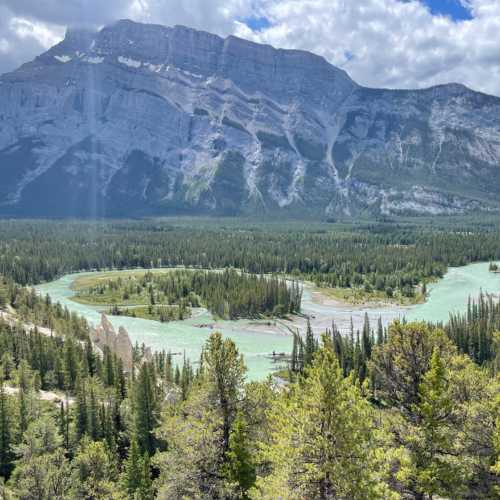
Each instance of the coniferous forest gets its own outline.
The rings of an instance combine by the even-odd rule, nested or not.
[[[166,351],[149,354],[145,345],[134,345],[131,366],[126,366],[115,351],[93,345],[88,322],[49,298],[37,295],[29,285],[76,270],[139,267],[147,269],[177,265],[214,269],[234,266],[251,274],[234,271],[177,270],[166,273],[143,273],[142,278],[118,281],[114,278],[79,292],[83,298],[118,296],[122,301],[178,304],[187,300],[186,308],[204,304],[222,317],[234,318],[299,311],[301,289],[285,285],[284,275],[305,278],[328,287],[341,278],[344,286],[364,286],[384,279],[396,291],[439,277],[449,265],[497,259],[499,233],[486,223],[473,231],[468,221],[452,221],[424,232],[407,222],[351,226],[329,225],[279,228],[226,222],[192,228],[158,222],[107,222],[92,236],[90,222],[2,221],[0,264],[0,499],[182,499],[286,499],[491,499],[500,497],[500,314],[498,298],[485,294],[471,298],[468,307],[442,324],[399,321],[385,327],[366,318],[362,329],[341,333],[335,324],[321,333],[308,327],[305,336],[290,336],[290,350],[277,377],[247,382],[245,360],[232,340],[214,332],[207,339],[200,359],[183,358]],[[260,273],[281,273],[270,279]]]
[[[176,219],[141,221],[18,221],[0,220],[0,273],[23,285],[49,281],[66,273],[90,270],[184,266],[208,269],[234,268],[255,274],[280,273],[303,278],[322,286],[376,290],[390,297],[394,295],[411,296],[415,294],[415,286],[442,277],[448,266],[458,266],[473,262],[500,260],[500,236],[498,220],[484,218],[478,219],[447,219],[435,221],[366,222],[358,224],[297,222],[267,223],[224,219],[218,220]]]
[[[294,282],[287,284],[285,279],[274,276],[263,276],[241,273],[233,269],[227,269],[220,272],[214,272],[191,270],[175,270],[164,273],[155,273],[149,272],[138,278],[132,275],[125,279],[121,277],[110,279],[90,287],[79,290],[76,296],[76,301],[93,304],[119,304],[148,305],[149,316],[154,316],[154,311],[161,311],[164,305],[177,305],[180,311],[190,307],[199,307],[203,305],[217,317],[226,319],[255,318],[263,315],[272,316],[283,316],[300,312],[301,297],[302,293],[300,286]],[[118,315],[123,311],[117,307],[111,312]],[[135,309],[125,309],[126,315],[133,314]],[[180,319],[178,313],[175,318]]]

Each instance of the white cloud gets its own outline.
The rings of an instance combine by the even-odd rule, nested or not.
[[[44,24],[30,21],[30,20],[18,17],[13,17],[10,21],[9,26],[10,30],[20,39],[23,40],[27,38],[32,38],[45,48],[49,48],[60,41],[63,34],[63,30],[55,28],[50,28]]]
[[[260,6],[266,16],[272,22],[272,26],[255,34],[245,26],[238,25],[236,32],[248,38],[282,47],[307,49],[324,56],[331,62],[346,69],[358,83],[369,86],[419,88],[441,83],[460,82],[476,89],[491,93],[500,94],[500,0],[466,0],[474,16],[471,21],[455,22],[450,18],[442,16],[433,16],[425,5],[417,0],[404,1],[396,0],[284,0],[277,2],[262,0]]]
[[[2,54],[6,54],[8,53],[10,49],[10,45],[8,41],[5,39],[0,39],[0,53]]]
[[[60,39],[67,25],[84,24],[100,26],[116,19],[127,17],[139,21],[171,25],[182,24],[224,35],[232,33],[279,47],[305,49],[322,55],[331,62],[346,69],[357,83],[369,86],[413,88],[455,81],[479,90],[500,95],[500,0],[459,0],[469,7],[474,16],[472,20],[456,22],[445,16],[435,16],[418,0],[103,0],[0,0],[0,72],[11,69],[32,58]],[[240,20],[248,17],[267,18],[271,25],[254,32]]]
[[[251,15],[253,11],[251,0],[134,0],[131,5],[131,17],[136,20],[169,25],[180,24],[217,33],[221,35],[228,35],[234,31],[236,18]]]

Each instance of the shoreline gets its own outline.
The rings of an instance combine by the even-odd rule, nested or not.
[[[355,293],[359,289],[347,288],[331,288],[321,287],[312,282],[307,280],[294,278],[287,274],[282,274],[283,278],[290,281],[296,281],[304,288],[310,288],[313,302],[320,305],[339,307],[350,307],[375,309],[378,308],[404,308],[413,306],[427,302],[427,294],[424,299],[420,293],[415,299],[407,302],[380,297],[381,298],[365,298],[359,301],[355,300],[343,299],[332,294],[344,292],[349,293]],[[220,272],[222,269],[213,269],[178,266],[175,267],[155,268],[148,269],[140,268],[119,269],[100,271],[82,271],[81,274],[87,273],[95,275],[93,279],[98,281],[110,279],[124,273],[137,274],[143,275],[148,272],[159,273],[172,271],[180,269],[193,270],[199,270],[213,272]],[[69,285],[69,289],[76,293],[70,300],[76,303],[93,307],[112,307],[115,305],[118,307],[140,307],[148,304],[129,304],[124,302],[116,303],[95,303],[82,298],[77,297],[77,292],[96,284],[94,283],[81,283],[88,277],[76,276]],[[73,274],[79,274],[81,272],[68,274],[64,276],[69,276]],[[250,320],[252,318],[241,318]]]

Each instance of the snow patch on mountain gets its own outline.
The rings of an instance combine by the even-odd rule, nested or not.
[[[71,61],[72,59],[72,57],[68,55],[57,55],[53,57],[62,63],[66,63]]]
[[[121,56],[118,56],[117,61],[129,67],[133,68],[137,68],[141,67],[143,63],[141,61],[135,60],[134,59]]]
[[[454,85],[415,91],[368,89],[358,86],[346,73],[308,52],[279,50],[231,37],[226,39],[180,26],[172,28],[121,21],[96,32],[71,30],[62,42],[16,72],[0,77],[0,165],[4,174],[0,192],[0,204],[11,203],[12,209],[27,210],[25,193],[41,200],[69,197],[57,210],[71,210],[82,199],[74,214],[84,213],[91,204],[101,203],[107,214],[132,215],[137,213],[218,212],[242,213],[260,210],[313,214],[317,217],[371,213],[461,213],[500,207],[500,99]]]

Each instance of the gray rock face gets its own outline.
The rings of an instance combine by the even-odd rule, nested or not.
[[[303,51],[279,50],[232,37],[224,38],[178,26],[172,28],[121,21],[98,32],[70,31],[62,42],[23,67],[0,78],[0,213],[22,215],[127,215],[186,213],[278,213],[324,215],[371,213],[458,213],[476,210],[497,210],[500,205],[500,99],[453,84],[417,91],[364,89],[322,58]]]
[[[96,347],[103,351],[105,347],[108,347],[112,353],[116,354],[118,358],[122,360],[125,371],[131,371],[133,366],[133,346],[131,342],[127,331],[122,327],[120,327],[118,333],[117,333],[105,314],[101,314],[101,324],[94,328],[90,328],[90,336],[91,340]],[[151,357],[150,349],[147,354]]]

